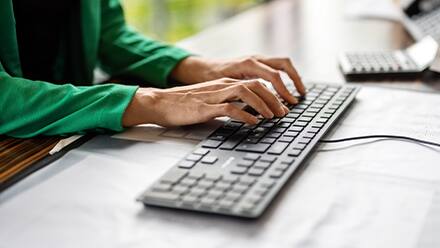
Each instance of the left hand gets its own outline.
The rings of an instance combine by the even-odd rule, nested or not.
[[[300,77],[289,58],[268,58],[260,56],[251,56],[242,58],[225,60],[217,60],[191,56],[180,62],[174,69],[171,74],[171,78],[183,83],[190,84],[213,80],[226,77],[240,79],[261,78],[272,83],[274,88],[281,97],[288,102],[294,104],[298,103],[298,100],[288,91],[281,78],[279,70],[286,72],[288,76],[292,79],[296,88],[301,95],[305,95],[305,88]]]

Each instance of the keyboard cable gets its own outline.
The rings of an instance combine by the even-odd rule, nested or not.
[[[323,143],[336,143],[352,141],[356,140],[371,139],[390,139],[405,140],[423,144],[427,145],[440,147],[440,143],[414,138],[406,136],[394,135],[368,135],[364,136],[357,136],[344,138],[336,139],[321,139],[320,142]]]

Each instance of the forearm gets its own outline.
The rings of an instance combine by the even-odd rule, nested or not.
[[[2,114],[0,117],[0,134],[4,134],[16,137],[30,137],[38,135],[54,135],[85,132],[94,130],[103,129],[118,131],[123,130],[122,121],[122,117],[136,90],[134,86],[108,85],[77,87],[69,84],[61,85],[56,85],[40,81],[34,81],[6,76],[0,76],[0,106],[2,110]]]

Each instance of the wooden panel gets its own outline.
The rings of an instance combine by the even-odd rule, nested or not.
[[[0,185],[11,179],[30,167],[36,162],[47,156],[49,151],[63,138],[57,137],[40,137],[28,139],[20,139],[3,136],[0,136]]]

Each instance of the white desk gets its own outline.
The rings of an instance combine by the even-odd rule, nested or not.
[[[0,248],[17,247],[155,247],[311,247],[366,247],[385,248],[440,247],[440,150],[412,143],[390,140],[364,143],[321,145],[303,172],[295,175],[262,218],[252,221],[179,211],[146,207],[134,200],[139,194],[193,147],[194,142],[173,143],[173,149],[168,149],[167,141],[153,142],[137,142],[115,139],[108,136],[98,136],[81,147],[70,152],[60,160],[32,175],[0,195]],[[439,111],[440,95],[366,87],[360,92],[354,105],[337,127],[327,138],[334,138],[375,133],[389,133],[410,135],[440,142]],[[183,43],[187,47],[201,43],[208,35],[217,33],[211,30]],[[253,13],[262,12],[258,10],[239,17],[252,24]],[[266,52],[260,47],[249,46],[245,52]],[[210,55],[220,54],[218,45],[211,51]],[[244,34],[254,32],[250,24]],[[247,41],[253,45],[252,34]],[[304,67],[308,65],[307,61],[302,63]],[[223,27],[218,27],[219,35]],[[330,61],[328,57],[322,63]],[[207,49],[206,44],[201,50]]]
[[[167,149],[167,140],[149,143],[120,140],[105,136],[99,136],[16,185],[2,195],[0,206],[0,247],[195,247],[290,247],[439,247],[440,209],[440,150],[412,143],[390,140],[358,144],[334,144],[322,145],[303,172],[295,176],[265,215],[256,221],[250,221],[188,212],[146,207],[135,201],[135,197],[191,149],[195,142],[174,143],[172,150]],[[419,108],[426,111],[414,115],[424,119],[434,109],[426,109],[427,104],[440,104],[439,95],[365,87],[360,93],[353,107],[329,138],[343,137],[371,133],[373,129],[378,133],[408,134],[413,119],[404,117],[395,120],[395,112],[406,111],[405,102],[407,98],[417,99]],[[439,124],[431,126],[426,122],[422,132],[416,132],[412,136],[440,141]],[[394,102],[394,107],[378,110],[383,105],[372,96],[380,97],[385,103]],[[433,115],[432,122],[439,123],[440,115]]]

